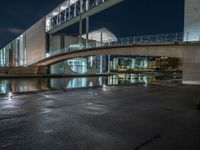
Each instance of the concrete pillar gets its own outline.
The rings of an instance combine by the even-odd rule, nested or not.
[[[78,16],[77,15],[77,4],[75,2],[74,7],[74,17]]]
[[[108,66],[107,70],[108,68],[108,73],[110,73],[110,68],[111,70],[110,63],[110,55],[108,55]]]
[[[89,17],[87,15],[86,20],[86,48],[88,48],[89,42],[88,44],[89,38]]]
[[[100,64],[99,62],[100,67],[99,65],[100,70],[100,73],[103,73],[103,56],[101,54],[100,59]]]
[[[184,40],[187,41],[199,41],[200,39],[200,0],[185,0],[185,10],[184,27]]]
[[[198,46],[194,46],[191,48],[189,48],[184,51],[183,66],[183,84],[200,85],[200,48]]]
[[[79,35],[81,39],[82,37],[82,16],[80,14],[79,27]]]
[[[103,32],[100,33],[101,46],[103,46]]]
[[[89,36],[89,17],[87,15],[86,20],[86,39],[88,42]]]

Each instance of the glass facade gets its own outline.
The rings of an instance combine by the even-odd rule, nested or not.
[[[88,56],[90,57],[80,58],[75,58],[67,60],[66,60],[62,62],[57,63],[50,66],[50,73],[53,74],[70,74],[71,71],[71,73],[84,74],[90,72],[92,70],[96,73],[103,73],[107,72],[107,57],[105,56]]]
[[[5,48],[4,48],[0,50],[0,66],[5,66],[6,64],[6,53]]]
[[[147,71],[166,70],[176,70],[181,71],[182,69],[182,63],[181,59],[177,58],[159,57],[151,57],[133,56],[112,56],[111,61],[111,72],[120,72],[143,71]]]
[[[24,66],[26,63],[25,42],[24,35],[20,35],[20,36],[6,46],[0,50],[0,66],[4,67],[9,66],[13,66],[17,67],[20,66]]]
[[[70,68],[73,72],[83,74],[83,73],[87,73],[89,69],[93,66],[93,58],[91,57],[89,58],[78,58],[67,60],[67,63]]]
[[[151,57],[132,57],[128,56],[130,57],[117,56],[113,56],[111,59],[111,71],[126,71],[140,69],[148,69],[149,67],[149,62],[151,61]]]

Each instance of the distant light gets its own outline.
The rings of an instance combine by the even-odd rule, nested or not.
[[[50,57],[50,53],[46,53],[46,57]]]
[[[79,0],[70,0],[70,5],[71,5],[77,2]]]
[[[60,13],[57,11],[55,11],[51,14],[54,16],[58,15]]]
[[[104,92],[108,91],[107,85],[105,84],[103,84],[103,91],[106,91]]]

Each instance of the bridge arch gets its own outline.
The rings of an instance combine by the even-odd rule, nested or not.
[[[200,85],[200,75],[199,77],[200,71],[200,43],[197,42],[195,43],[180,42],[180,43],[157,44],[135,45],[116,46],[110,47],[103,47],[87,49],[65,53],[53,56],[39,61],[33,64],[34,65],[38,65],[46,66],[54,64],[58,62],[73,58],[90,56],[103,55],[124,55],[151,56],[156,56],[173,57],[182,58],[183,60],[183,83],[186,84],[196,84]]]
[[[127,55],[147,56],[153,56],[162,57],[160,56],[169,57],[174,57],[183,58],[184,56],[184,50],[188,48],[187,47],[185,44],[165,44],[155,45],[151,45],[147,44],[149,45],[130,45],[122,46],[104,47],[94,48],[81,50],[75,51],[70,52],[57,55],[47,58],[46,58],[35,63],[32,65],[41,65],[46,66],[54,64],[68,59],[75,58],[92,56],[101,55]]]

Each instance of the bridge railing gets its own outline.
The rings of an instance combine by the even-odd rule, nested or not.
[[[179,42],[184,40],[184,34],[182,33],[177,33],[173,34],[165,34],[149,35],[140,36],[126,37],[120,38],[116,41],[111,39],[107,41],[105,41],[106,44],[107,42],[109,46],[116,46],[114,45],[118,46],[122,45],[137,44],[149,44],[153,43],[157,44],[164,43]]]
[[[71,44],[70,46],[63,49],[52,51],[44,56],[33,60],[28,63],[27,65],[30,65],[40,60],[58,55],[75,51],[80,51],[82,50],[95,48],[106,47],[120,46],[129,45],[142,44],[140,45],[149,44],[161,44],[179,42],[195,41],[200,41],[200,33],[173,33],[171,34],[163,34],[151,35],[139,36],[127,37],[115,39],[110,39],[106,41],[100,42],[96,41],[92,40],[94,41],[88,40],[90,41],[83,40],[85,41],[79,41]]]
[[[110,39],[104,42],[111,46],[118,45],[116,46],[120,45],[137,44],[159,44],[166,43],[183,42],[195,42],[200,41],[200,32],[189,32],[185,33],[178,33],[162,34],[150,35],[138,36],[128,37],[118,38],[117,42],[115,39]]]

